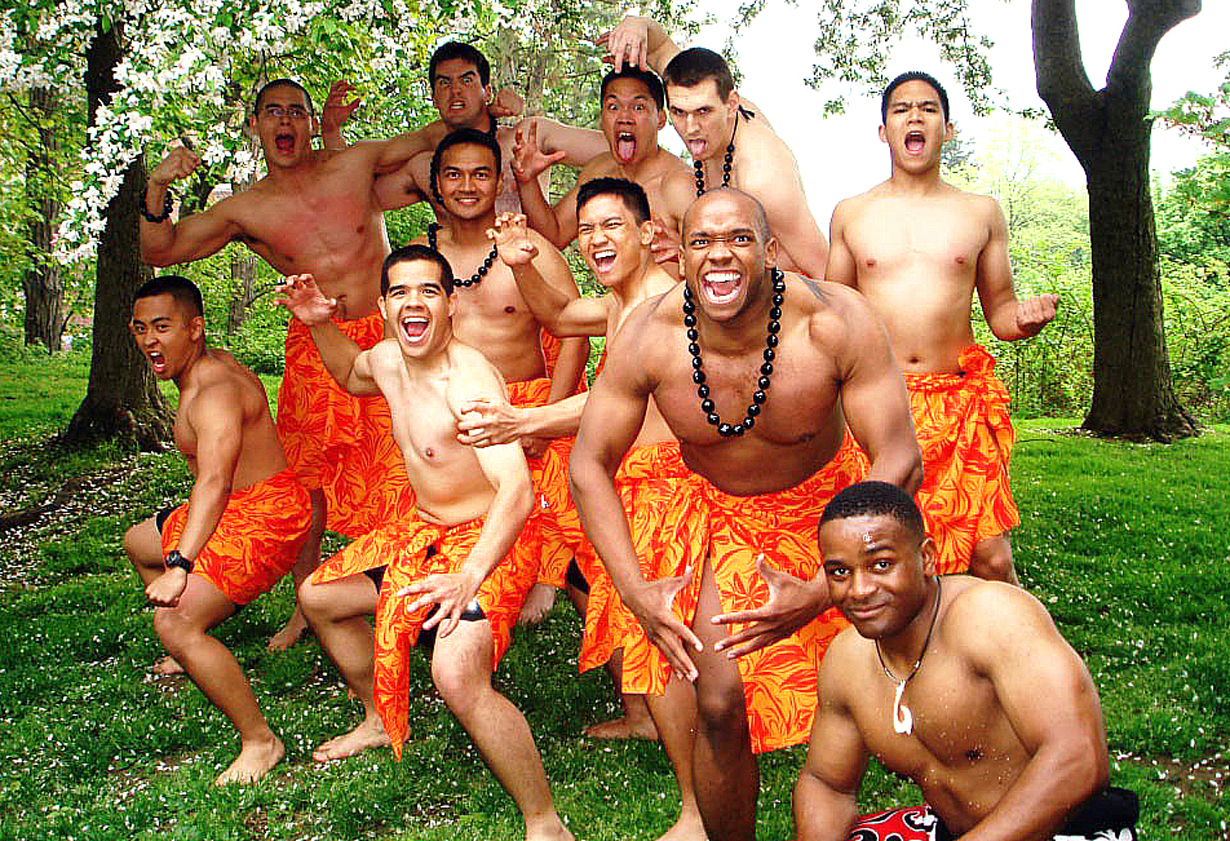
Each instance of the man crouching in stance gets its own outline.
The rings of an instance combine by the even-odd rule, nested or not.
[[[153,624],[161,642],[206,696],[228,717],[241,736],[241,753],[217,779],[217,784],[251,781],[263,776],[284,756],[283,744],[267,725],[243,671],[231,653],[207,631],[270,588],[291,569],[308,536],[312,516],[308,495],[289,468],[277,436],[261,381],[226,352],[205,347],[202,297],[194,283],[170,274],[150,281],[137,290],[131,325],[132,334],[159,380],[172,380],[180,392],[173,437],[196,478],[187,504],[161,512],[126,531],[123,544],[146,588],[147,597],[157,608]]]
[[[935,576],[936,548],[912,499],[893,485],[868,481],[847,487],[828,504],[820,520],[819,538],[827,584],[834,604],[853,625],[835,638],[820,668],[819,695],[808,756],[793,796],[798,840],[809,841],[860,839],[1011,841],[1134,839],[1139,804],[1133,792],[1108,787],[1108,755],[1100,702],[1089,672],[1038,601],[1019,587],[965,576]],[[926,808],[880,812],[857,821],[856,794],[871,755],[890,770],[910,776],[922,790]]]
[[[365,742],[381,724],[399,758],[407,732],[409,648],[432,632],[435,638],[431,659],[433,683],[523,815],[527,840],[572,839],[555,812],[543,767],[524,715],[490,685],[493,671],[510,644],[512,628],[537,574],[537,522],[528,520],[534,503],[527,463],[518,442],[476,449],[457,442],[460,405],[475,398],[508,401],[502,377],[483,355],[453,338],[452,318],[456,305],[451,267],[437,251],[417,244],[393,250],[382,265],[380,310],[392,335],[364,352],[331,322],[337,302],[324,297],[310,274],[288,277],[281,301],[309,330],[326,368],[342,388],[357,396],[382,394],[389,404],[394,439],[400,448],[415,496],[417,516],[407,521],[385,523],[321,565],[299,589],[306,616],[321,643],[365,707],[366,719],[348,736]],[[358,629],[374,606],[376,615],[374,667],[371,632]],[[329,604],[351,604],[352,614],[343,616]]]

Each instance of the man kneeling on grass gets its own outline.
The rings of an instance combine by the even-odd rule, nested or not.
[[[820,519],[819,538],[828,588],[834,604],[853,625],[836,637],[820,667],[819,696],[808,756],[793,796],[798,841],[875,841],[879,839],[949,841],[1132,840],[1139,808],[1134,792],[1108,787],[1108,756],[1100,701],[1087,668],[1058,632],[1042,604],[1019,587],[963,576],[935,576],[936,547],[913,500],[894,485],[865,481],[846,488],[829,503]],[[870,755],[890,770],[910,776],[921,787],[926,807],[883,812],[857,819],[856,796]]]
[[[309,496],[287,465],[260,380],[226,352],[205,347],[202,297],[196,286],[186,278],[170,275],[153,279],[137,291],[131,324],[132,334],[159,380],[172,380],[180,392],[173,439],[196,476],[188,503],[147,519],[125,532],[124,547],[146,587],[147,598],[157,607],[153,624],[162,643],[207,697],[231,720],[241,736],[241,753],[215,782],[252,781],[266,774],[284,755],[283,745],[264,720],[245,674],[231,653],[207,631],[270,588],[291,569],[308,536],[311,519]]]
[[[367,709],[365,720],[350,733],[323,747],[327,758],[343,756],[382,741],[382,729],[399,757],[408,730],[409,648],[427,632],[435,632],[430,667],[435,686],[521,812],[530,841],[572,838],[555,812],[545,773],[524,715],[491,685],[492,672],[510,644],[512,627],[537,576],[540,542],[527,461],[518,441],[476,449],[457,441],[462,403],[476,399],[505,402],[509,399],[499,372],[481,353],[453,338],[452,320],[456,305],[451,267],[440,253],[419,244],[395,249],[383,262],[378,303],[391,337],[362,352],[331,320],[338,302],[324,297],[310,274],[288,277],[280,301],[308,328],[328,371],[342,388],[357,396],[382,394],[389,405],[394,439],[401,450],[416,503],[414,519],[385,523],[324,563],[299,587],[305,613],[322,645]],[[375,656],[364,616],[376,600]]]

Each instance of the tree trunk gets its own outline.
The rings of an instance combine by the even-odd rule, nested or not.
[[[254,300],[257,259],[245,250],[231,248],[230,265],[231,280],[226,332],[229,337],[244,324],[249,308]],[[255,181],[255,174],[249,174],[246,179],[231,181],[232,195],[236,195],[252,186]],[[255,154],[259,151],[259,139],[249,135],[248,142],[249,151]],[[206,196],[200,201],[200,210],[205,208]]]
[[[1092,404],[1082,426],[1099,435],[1167,440],[1198,434],[1196,424],[1175,396],[1165,341],[1156,234],[1148,174],[1151,122],[1148,116],[1151,93],[1149,66],[1159,40],[1176,24],[1200,12],[1200,0],[1133,0],[1102,91],[1093,89],[1083,66],[1073,0],[1032,0],[1032,29],[1037,87],[1063,137],[1086,172],[1089,197],[1094,309],[1094,390]]]
[[[30,213],[27,224],[27,241],[32,265],[24,274],[22,283],[25,304],[24,323],[25,344],[29,346],[42,343],[51,353],[60,350],[63,327],[62,310],[63,282],[61,268],[52,258],[52,235],[54,222],[60,211],[60,203],[49,183],[57,147],[53,121],[56,117],[57,97],[54,90],[49,88],[34,88],[29,91],[30,114],[39,122],[37,129],[39,140],[27,157],[25,182],[26,202]]]
[[[131,338],[128,326],[131,319],[133,295],[140,284],[152,276],[149,268],[139,261],[137,199],[147,183],[144,160],[139,156],[127,169],[120,190],[105,211],[106,226],[100,238],[97,257],[91,368],[86,396],[70,423],[65,438],[72,443],[89,443],[113,437],[146,450],[162,449],[171,438],[171,414],[147,363]],[[104,31],[101,23],[87,51],[86,85],[91,126],[99,104],[105,103],[116,89],[113,72],[122,55],[116,24]]]

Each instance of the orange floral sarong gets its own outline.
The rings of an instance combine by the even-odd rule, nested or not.
[[[824,506],[839,490],[861,479],[869,469],[869,461],[848,433],[836,455],[826,466],[800,485],[774,493],[742,498],[726,494],[684,466],[681,459],[665,445],[634,450],[634,459],[621,467],[625,484],[619,489],[626,506],[639,497],[643,504],[633,509],[630,527],[643,571],[655,578],[678,576],[695,566],[692,583],[677,595],[673,610],[684,623],[694,625],[700,589],[700,560],[709,559],[724,613],[762,606],[770,594],[756,567],[761,553],[769,566],[807,581],[821,570],[816,531]],[[807,741],[817,696],[817,670],[830,641],[848,623],[832,608],[787,639],[738,659],[753,751],[759,753]],[[610,648],[623,647],[623,692],[661,695],[671,674],[668,662],[622,605],[607,622],[611,633],[623,634]],[[601,656],[599,617],[592,632],[587,614],[587,631],[594,641],[587,663]],[[730,625],[731,634],[748,626]]]
[[[291,570],[307,538],[311,523],[311,509],[307,492],[291,470],[287,469],[244,489],[231,493],[218,525],[195,560],[193,574],[204,576],[235,605],[245,605],[272,588],[277,581]],[[164,522],[161,533],[161,544],[164,554],[175,548],[182,533],[188,510],[186,503],[173,510]]]
[[[407,615],[404,608],[417,596],[396,597],[397,591],[430,574],[454,572],[465,563],[482,530],[482,518],[450,526],[427,523],[417,517],[389,523],[363,536],[326,561],[308,578],[313,584],[327,582],[386,566],[378,598],[375,628],[374,674],[374,701],[399,760],[408,729],[409,679],[408,658],[424,622],[436,609],[434,604]],[[532,521],[525,526],[515,545],[480,585],[476,599],[489,620],[493,641],[493,670],[511,644],[511,633],[526,596],[536,580],[537,524]]]
[[[557,588],[562,587],[568,565],[585,539],[578,515],[572,502],[568,479],[568,464],[573,442],[572,438],[554,439],[540,457],[527,458],[537,499],[536,517],[541,521],[542,554],[537,581]],[[531,407],[545,405],[552,382],[545,378],[508,383],[510,403],[515,406]]]
[[[325,491],[328,515],[327,528],[351,537],[363,534],[384,523],[414,517],[414,497],[407,478],[401,452],[392,438],[389,406],[381,396],[356,397],[342,390],[325,368],[306,326],[292,319],[285,342],[285,370],[278,399],[277,428],[286,457],[306,487]],[[378,313],[353,321],[336,322],[339,329],[363,349],[372,347],[384,337],[384,322]]]
[[[959,356],[960,374],[905,374],[912,414],[922,454],[925,477],[917,495],[928,529],[938,546],[938,573],[954,573],[967,571],[974,546],[981,540],[1000,535],[1021,522],[1009,487],[1007,467],[1015,436],[1007,411],[1008,395],[1005,385],[994,375],[995,359],[981,346],[967,347]]]

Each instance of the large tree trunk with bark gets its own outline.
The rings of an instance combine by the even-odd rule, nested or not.
[[[1129,13],[1103,89],[1094,91],[1083,66],[1073,0],[1032,0],[1032,26],[1037,87],[1063,137],[1085,170],[1089,195],[1095,332],[1094,389],[1092,404],[1083,426],[1097,434],[1166,441],[1197,434],[1197,427],[1174,393],[1165,340],[1156,235],[1148,174],[1151,122],[1148,117],[1151,89],[1149,66],[1158,42],[1171,28],[1200,11],[1200,0],[1129,0]]]
[[[144,160],[139,156],[126,170],[121,189],[105,211],[106,225],[99,242],[96,268],[92,360],[86,397],[71,421],[65,437],[72,443],[88,443],[113,437],[148,450],[162,449],[171,438],[171,415],[148,365],[129,334],[133,296],[139,285],[152,276],[150,270],[139,261],[137,201],[147,182]],[[101,24],[87,52],[86,84],[91,126],[99,104],[107,102],[116,88],[113,72],[122,55],[116,24],[104,31]]]
[[[29,91],[28,100],[31,118],[37,121],[38,142],[31,145],[26,164],[25,192],[29,215],[27,225],[27,240],[32,265],[23,274],[24,316],[24,337],[26,346],[41,344],[50,352],[59,351],[65,321],[63,314],[63,282],[61,266],[52,259],[52,238],[53,226],[60,211],[60,201],[49,183],[57,149],[57,141],[53,122],[56,118],[57,98],[54,90],[49,88],[34,88]]]

